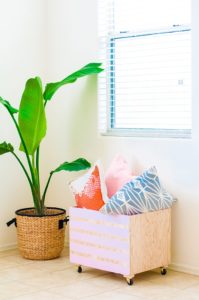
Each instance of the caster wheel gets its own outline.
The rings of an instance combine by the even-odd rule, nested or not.
[[[167,271],[165,268],[162,268],[161,273],[162,275],[166,275]]]
[[[80,266],[78,266],[77,272],[80,273],[82,273],[82,267]]]
[[[129,286],[133,285],[133,278],[127,278],[126,280],[128,285],[131,285]]]

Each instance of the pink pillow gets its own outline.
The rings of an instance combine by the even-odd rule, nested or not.
[[[131,173],[129,169],[126,161],[121,155],[117,155],[113,160],[110,166],[105,175],[105,182],[106,184],[108,197],[110,198],[119,190],[123,187],[123,185],[132,180],[134,177]]]

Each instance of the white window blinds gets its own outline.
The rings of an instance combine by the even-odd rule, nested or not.
[[[111,1],[99,1],[100,60],[104,63],[105,71],[99,75],[99,126],[102,133],[125,135],[164,136],[190,137],[191,131],[191,46],[190,11],[190,0],[169,0],[165,1],[159,0],[130,0],[113,0]]]

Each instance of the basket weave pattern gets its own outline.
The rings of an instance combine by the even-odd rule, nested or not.
[[[34,216],[34,209],[23,210],[23,215],[16,215],[17,227],[18,247],[21,254],[24,258],[36,260],[43,260],[52,259],[60,256],[62,250],[64,246],[65,230],[65,223],[62,229],[59,229],[59,220],[63,220],[65,217],[65,212],[62,210],[57,208],[53,209],[49,208],[46,212],[47,215],[40,217]]]

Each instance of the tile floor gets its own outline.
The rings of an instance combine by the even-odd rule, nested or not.
[[[0,252],[0,299],[19,300],[44,300],[65,299],[70,300],[75,299],[98,300],[143,300],[199,300],[199,277],[169,270],[166,276],[160,275],[159,270],[152,271],[137,275],[136,274],[134,286],[128,286],[122,276],[110,273],[87,268],[84,269],[82,274],[77,273],[76,268],[70,264],[67,249],[65,249],[60,258],[48,261],[32,261],[21,258],[17,250],[12,250],[4,252]]]

